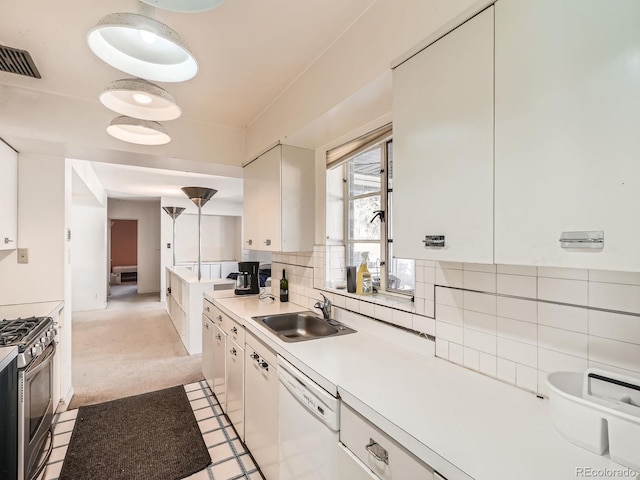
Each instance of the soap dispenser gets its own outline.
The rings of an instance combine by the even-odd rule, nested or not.
[[[373,289],[372,278],[367,266],[369,251],[362,252],[362,260],[359,268],[357,274],[357,279],[356,294],[361,295],[370,295],[373,293]]]

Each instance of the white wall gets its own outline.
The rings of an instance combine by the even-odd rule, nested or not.
[[[63,158],[24,154],[20,154],[18,161],[18,231],[17,248],[28,248],[29,264],[17,264],[17,250],[0,253],[0,304],[10,304],[52,301],[60,301],[64,300],[65,242],[65,163]]]
[[[234,235],[238,244],[234,247],[234,258],[212,258],[209,260],[238,260],[241,253],[241,219],[243,212],[243,208],[242,203],[226,201],[218,199],[214,196],[202,209],[202,215],[236,217]],[[160,210],[161,234],[161,270],[164,272],[165,268],[173,265],[172,250],[166,246],[173,242],[172,237],[172,218],[162,210]],[[162,197],[160,202],[161,206],[166,206],[183,207],[185,210],[182,215],[197,215],[197,208],[192,201],[185,196],[184,198]],[[166,274],[161,274],[161,301],[165,301],[166,297]],[[197,239],[197,226],[193,231],[192,239]],[[176,223],[176,231],[179,232],[180,216]],[[177,262],[181,261],[181,257],[177,251],[176,260]],[[178,232],[176,243],[180,242]],[[203,261],[205,261],[204,253],[205,249],[203,247]],[[197,261],[197,253],[194,261]]]
[[[473,0],[378,0],[357,21],[290,85],[272,105],[247,128],[245,161],[277,141],[315,148],[386,113],[391,110],[391,61],[409,49],[474,3]],[[317,133],[310,145],[288,140],[312,125]],[[339,110],[341,103],[349,104],[347,109]],[[328,132],[323,139],[319,138],[322,132]],[[338,132],[335,127],[336,123],[341,127]]]
[[[138,293],[161,292],[161,257],[160,253],[161,237],[161,214],[160,201],[156,200],[149,201],[108,199],[108,219],[126,219],[138,221],[138,270],[137,275]]]

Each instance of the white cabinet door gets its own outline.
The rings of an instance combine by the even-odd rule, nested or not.
[[[633,0],[606,2],[595,0],[509,0],[496,3],[496,122],[495,167],[496,171],[495,254],[497,263],[640,271],[638,206],[640,202],[640,133],[639,27],[640,2]],[[563,231],[604,231],[604,250],[561,249],[559,238]]]
[[[17,170],[18,154],[10,147],[1,140],[0,141],[0,230],[0,250],[11,250],[17,248],[17,199],[18,183]]]
[[[223,411],[227,412],[226,397],[226,383],[225,379],[226,375],[226,335],[222,329],[217,325],[213,325],[213,369],[213,385],[212,390],[221,406]]]
[[[271,251],[280,249],[281,207],[280,200],[281,158],[281,147],[279,146],[270,150],[251,163],[244,167],[244,232],[245,248],[253,250],[266,250]]]
[[[214,386],[214,340],[215,324],[203,315],[202,322],[202,372],[205,380],[213,392]]]
[[[396,68],[393,74],[394,157],[393,162],[393,201],[394,255],[407,258],[488,263],[493,263],[493,102],[494,10],[491,6]],[[445,235],[444,248],[425,247],[425,235]]]
[[[244,167],[244,207],[243,226],[244,248],[251,250],[294,252],[312,250],[315,238],[314,228],[315,224],[315,154],[313,150],[283,145],[277,145]]]
[[[227,336],[226,371],[226,412],[230,420],[234,426],[240,438],[244,441],[244,349]]]
[[[278,395],[278,376],[276,358],[274,353],[270,359],[265,358],[264,353],[247,342],[245,354],[245,443],[252,453],[262,472],[267,480],[277,480],[279,476],[279,462]]]
[[[338,480],[378,480],[380,479],[341,443],[339,443],[338,446],[337,463],[338,467]]]

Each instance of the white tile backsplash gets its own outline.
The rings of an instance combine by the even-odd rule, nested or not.
[[[537,267],[532,266],[528,266],[508,265],[498,264],[496,269],[497,273],[508,274],[510,275],[537,276]]]
[[[508,295],[537,299],[537,290],[536,277],[516,275],[499,274],[497,276],[497,293],[503,295]]]
[[[538,368],[540,371],[548,373],[556,371],[570,371],[583,372],[587,367],[588,362],[585,358],[581,358],[550,350],[543,348],[538,348]]]
[[[532,367],[537,367],[537,346],[499,337],[497,339],[497,355],[501,358],[507,359],[519,364],[526,365]]]
[[[501,317],[497,317],[497,336],[508,339],[526,343],[532,345],[536,345],[538,341],[537,328],[537,324]]]
[[[496,293],[496,274],[492,273],[488,273],[471,271],[463,271],[463,288],[469,290],[474,290],[482,292]]]
[[[509,383],[515,384],[516,380],[516,363],[506,359],[497,357],[497,378],[498,378]]]
[[[463,362],[464,366],[473,370],[479,371],[480,365],[480,359],[478,351],[464,346],[463,351]]]
[[[536,323],[538,302],[535,301],[519,299],[507,297],[497,297],[497,315],[506,318]]]
[[[494,264],[485,264],[467,263],[463,263],[463,270],[468,271],[482,272],[489,273],[496,273],[498,267]]]
[[[496,355],[497,351],[497,344],[495,335],[469,329],[464,329],[464,346],[492,355]]]
[[[588,291],[589,283],[586,281],[538,277],[538,298],[544,300],[557,302],[568,303],[575,305],[588,305]]]
[[[586,359],[588,356],[588,340],[589,336],[585,334],[540,325],[538,328],[538,344],[540,347]]]
[[[587,281],[589,278],[588,270],[566,268],[544,267],[538,267],[538,277],[544,277],[560,279],[565,279],[582,280]]]
[[[463,343],[463,330],[462,326],[457,325],[453,325],[449,323],[436,320],[436,337],[439,338],[462,345]]]
[[[589,335],[592,335],[636,344],[640,344],[640,317],[638,316],[592,310],[588,312],[588,321]]]
[[[454,269],[444,268],[439,266],[435,268],[435,284],[438,285],[459,288],[463,288],[463,271]]]
[[[469,310],[464,310],[463,317],[464,325],[465,329],[470,329],[492,334],[495,335],[496,331],[496,316],[494,315],[486,314]]]
[[[589,281],[594,282],[613,283],[633,285],[640,285],[640,273],[632,272],[620,272],[610,271],[588,270]]]
[[[462,365],[464,361],[464,346],[454,343],[449,343],[449,361],[458,364]]]
[[[479,352],[479,371],[484,374],[489,376],[496,377],[497,373],[497,357],[494,355],[482,352]]]
[[[542,302],[538,302],[538,324],[583,333],[588,333],[588,310],[585,308],[561,305]]]
[[[640,369],[640,345],[612,340],[594,336],[589,336],[589,359],[596,362],[638,372]]]
[[[516,385],[520,387],[530,391],[537,392],[538,373],[537,369],[518,364],[516,366]]]
[[[624,312],[640,313],[640,286],[593,282],[589,282],[589,306]]]
[[[458,325],[462,325],[464,316],[464,311],[462,308],[445,305],[436,304],[436,319],[441,321],[450,323]]]
[[[497,297],[493,295],[474,292],[464,291],[463,300],[463,305],[464,309],[488,314],[495,315],[497,310]]]
[[[440,305],[444,305],[462,308],[464,300],[463,299],[465,293],[461,290],[449,288],[438,287],[434,290],[436,290],[436,303]]]

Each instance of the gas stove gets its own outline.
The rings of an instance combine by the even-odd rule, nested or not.
[[[7,319],[0,321],[0,346],[16,346],[19,348],[18,363],[18,368],[24,368],[30,364],[34,359],[40,355],[53,340],[56,334],[55,326],[51,317],[28,317],[30,318]]]

